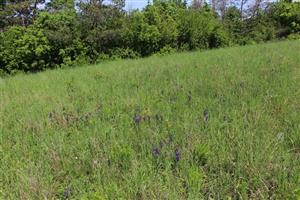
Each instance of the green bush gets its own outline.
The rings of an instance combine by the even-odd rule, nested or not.
[[[39,14],[39,15],[35,22],[34,26],[42,30],[46,37],[49,42],[50,48],[49,54],[50,58],[50,66],[71,66],[80,63],[79,60],[82,61],[82,58],[86,56],[87,47],[85,46],[80,38],[80,32],[78,28],[79,25],[76,20],[76,15],[75,11],[71,10],[64,10],[53,13],[43,12]]]
[[[9,29],[3,33],[1,37],[3,38],[1,46],[0,56],[1,70],[10,73],[14,73],[18,71],[32,72],[41,70],[49,67],[49,53],[51,48],[47,39],[42,30],[37,29],[31,26],[27,28],[18,26],[14,26]]]
[[[271,8],[270,9],[270,17],[274,19],[276,21],[277,25],[277,33],[279,37],[285,37],[292,33],[295,33],[300,32],[300,2],[296,2],[292,3],[283,1],[280,1],[280,2],[273,4]]]
[[[158,53],[156,54],[159,55],[164,55],[174,53],[176,52],[176,49],[171,47],[171,46],[168,45],[160,49]]]
[[[259,11],[255,18],[250,22],[248,22],[248,26],[246,27],[250,30],[248,33],[247,37],[256,42],[257,43],[273,40],[275,37],[276,32],[275,31],[275,26],[273,21],[266,15],[264,11]]]
[[[157,1],[151,6],[147,6],[145,10],[144,9],[144,13],[146,20],[146,22],[150,25],[155,25],[157,28],[160,34],[159,45],[159,49],[166,47],[164,46],[176,47],[178,42],[177,39],[179,35],[179,29],[178,31],[179,21],[179,13],[183,11],[183,9],[181,5],[174,3],[165,3]]]
[[[184,9],[176,4],[168,3],[157,2],[152,5],[148,5],[143,12],[138,11],[134,12],[128,19],[122,33],[125,43],[129,46],[135,51],[139,52],[140,55],[145,56],[150,55],[159,51],[166,46],[169,46],[173,48],[177,48],[178,44],[179,28],[179,13]]]
[[[99,63],[105,61],[110,60],[110,56],[109,55],[104,53],[99,53],[101,54],[97,54],[97,60],[96,58],[95,63]]]
[[[229,7],[225,13],[223,21],[223,25],[225,28],[230,37],[230,41],[235,44],[243,44],[245,43],[244,40],[245,37],[243,33],[245,29],[246,24],[244,20],[242,18],[242,14],[238,8],[236,7]]]
[[[287,39],[292,40],[299,40],[300,38],[300,33],[294,33],[289,35],[288,35]]]
[[[140,57],[139,53],[138,53],[131,49],[127,48],[115,48],[110,51],[110,58],[113,59],[135,59]]]
[[[144,14],[140,12],[136,12],[132,14],[132,15],[127,23],[128,23],[122,33],[123,34],[123,38],[128,46],[135,51],[136,51],[142,55],[143,56],[147,56],[160,49],[159,48],[160,32],[156,26],[147,23]]]
[[[225,31],[218,20],[215,15],[212,11],[202,10],[194,10],[190,11],[186,11],[182,12],[180,19],[180,23],[179,30],[180,28],[179,42],[181,46],[188,44],[190,50],[195,49],[202,49],[215,48],[225,46],[229,44],[229,41]]]

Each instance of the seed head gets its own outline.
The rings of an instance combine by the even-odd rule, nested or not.
[[[204,121],[206,123],[208,123],[209,117],[209,112],[207,108],[206,108],[203,113]]]
[[[187,97],[187,102],[190,103],[191,103],[192,99],[192,95],[190,91],[189,92],[189,93]]]
[[[171,144],[173,141],[173,135],[169,135],[168,140],[168,144]]]
[[[180,151],[178,148],[176,148],[175,153],[175,160],[178,162],[180,159],[181,158]]]
[[[161,140],[159,144],[159,145],[161,149],[164,145],[164,144]]]
[[[158,148],[154,148],[152,151],[152,153],[154,157],[158,157],[160,154],[160,149]]]
[[[64,190],[64,196],[63,194],[64,198],[65,199],[69,199],[71,196],[71,189],[69,187]]]
[[[161,122],[163,119],[162,115],[158,114],[156,114],[155,117],[158,122]]]

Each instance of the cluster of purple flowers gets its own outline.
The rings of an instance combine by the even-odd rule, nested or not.
[[[178,162],[179,161],[181,157],[180,151],[177,147],[175,150],[175,160]]]
[[[159,144],[159,147],[156,147],[152,149],[152,153],[153,157],[158,158],[162,153],[161,151],[164,145],[165,144],[161,141]],[[177,147],[175,150],[173,156],[174,154],[174,159],[176,162],[180,161],[181,157],[180,149]],[[174,139],[173,136],[174,135],[169,135],[167,141],[166,139],[165,143],[167,146],[172,144]]]

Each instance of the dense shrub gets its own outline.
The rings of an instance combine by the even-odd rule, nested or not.
[[[290,3],[284,1],[280,1],[282,2],[272,4],[269,15],[271,19],[272,18],[276,21],[277,25],[277,35],[280,37],[286,37],[290,34],[300,32],[300,2]]]
[[[82,1],[79,5],[81,12],[78,13],[76,21],[78,21],[81,34],[81,39],[87,49],[87,54],[89,58],[92,62],[97,61],[100,55],[105,54],[110,54],[113,49],[118,48],[122,48],[123,44],[121,37],[121,30],[123,26],[125,18],[124,15],[125,14],[121,9],[122,5],[122,1],[114,1],[115,3],[111,5],[104,4],[106,5],[101,4],[101,1],[90,1],[88,0],[84,2]]]
[[[274,23],[271,18],[268,17],[264,11],[260,10],[256,16],[251,20],[248,20],[247,23],[247,28],[249,31],[247,37],[251,39],[257,43],[271,40],[275,38],[275,27]]]
[[[202,49],[215,48],[225,46],[229,43],[227,35],[221,24],[218,20],[215,14],[212,10],[208,9],[204,9],[200,10],[196,10],[186,11],[182,12],[180,19],[180,24],[179,28],[180,36],[179,35],[180,46],[187,44],[189,49]]]
[[[289,40],[296,40],[300,39],[300,33],[296,33],[294,34],[290,34],[288,37]]]
[[[110,51],[110,58],[113,59],[135,59],[140,57],[139,53],[138,53],[131,49],[127,48],[115,48]]]
[[[126,45],[138,52],[143,56],[149,55],[154,52],[159,50],[160,33],[157,27],[157,26],[147,23],[144,13],[138,12],[134,12],[129,18],[129,19],[123,31],[123,37]]]
[[[34,27],[30,27],[26,28],[18,26],[13,26],[5,32],[1,34],[1,38],[0,61],[2,70],[8,73],[13,73],[17,71],[32,71],[30,72],[41,70],[49,67],[49,54],[51,47],[47,39],[42,30],[35,29]]]
[[[230,39],[230,41],[234,44],[242,44],[244,43],[243,40],[245,38],[245,34],[244,32],[245,28],[245,24],[242,18],[242,14],[238,8],[236,7],[229,7],[227,11],[224,16],[223,23],[223,25],[229,35]]]
[[[275,38],[275,25],[273,19],[269,17],[267,13],[262,10],[258,10],[256,14],[250,18],[243,18],[243,15],[239,9],[235,7],[230,7],[225,14],[223,24],[230,37],[231,43],[241,45],[257,43],[271,40]]]
[[[146,22],[150,25],[152,25],[156,26],[160,34],[159,43],[159,49],[160,49],[168,45],[168,46],[175,47],[177,46],[177,40],[179,33],[179,22],[180,12],[182,12],[183,8],[179,6],[179,8],[177,3],[170,3],[158,2],[151,6],[147,6],[145,10],[144,9],[144,14],[146,18]]]
[[[53,13],[45,12],[41,12],[34,25],[38,29],[42,29],[51,47],[49,54],[50,59],[49,64],[53,66],[64,64],[71,65],[74,63],[76,64],[78,60],[82,60],[86,54],[86,47],[83,43],[80,38],[80,33],[79,26],[76,20],[76,14],[74,10],[64,10]]]

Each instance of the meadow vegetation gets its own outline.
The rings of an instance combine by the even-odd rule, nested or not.
[[[0,199],[197,199],[299,199],[300,191],[300,115],[300,41],[290,41],[204,51],[206,52],[177,53],[165,56],[158,55],[142,59],[105,62],[100,65],[78,67],[73,69],[58,69],[30,75],[19,75],[8,78],[0,79]]]

